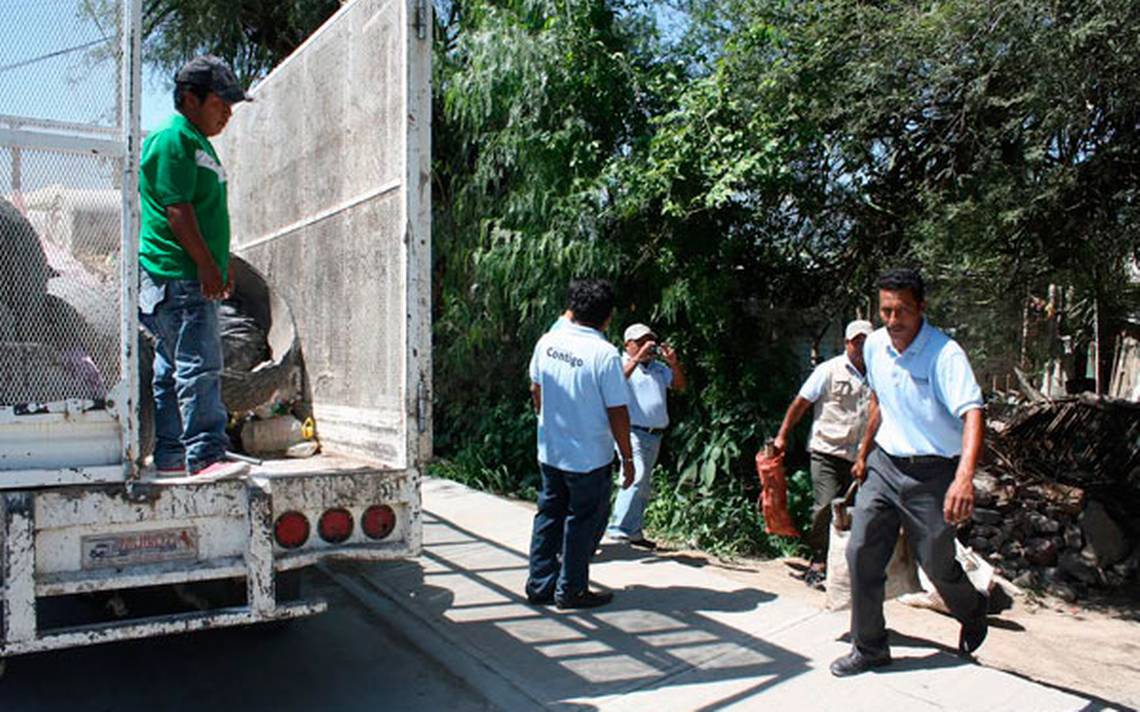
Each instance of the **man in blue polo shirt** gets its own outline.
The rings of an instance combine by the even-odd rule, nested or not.
[[[958,648],[963,657],[973,654],[987,635],[987,599],[973,588],[955,557],[955,526],[969,519],[973,511],[973,476],[984,438],[983,399],[965,352],[957,343],[924,320],[925,299],[923,278],[914,270],[898,269],[883,273],[878,282],[880,315],[884,326],[868,337],[864,347],[867,380],[871,390],[869,422],[851,473],[862,482],[858,492],[847,554],[852,583],[851,652],[833,662],[830,669],[835,676],[853,675],[891,663],[883,611],[885,572],[901,526],[905,527],[919,562],[961,626]]]
[[[538,457],[542,473],[542,485],[534,520],[526,594],[529,602],[542,605],[554,602],[560,609],[598,607],[612,600],[612,593],[591,591],[588,586],[590,556],[605,513],[602,503],[610,491],[610,470],[616,440],[624,471],[623,487],[628,488],[634,479],[629,420],[627,390],[617,349],[602,334],[613,313],[613,290],[607,281],[581,280],[570,284],[570,323],[548,332],[537,342],[530,365],[531,391],[538,418]]]
[[[625,353],[623,357],[623,372],[627,380],[630,396],[631,443],[633,447],[634,465],[637,475],[632,486],[618,493],[614,506],[613,515],[605,532],[611,539],[649,550],[656,550],[656,543],[645,538],[642,528],[644,512],[652,495],[652,472],[658,458],[664,433],[669,424],[667,405],[667,390],[683,391],[686,385],[684,372],[673,348],[662,342],[649,326],[637,322],[624,331]]]

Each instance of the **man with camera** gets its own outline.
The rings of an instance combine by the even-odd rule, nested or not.
[[[639,323],[626,328],[624,335],[625,353],[623,357],[623,371],[629,388],[629,408],[631,427],[631,442],[636,476],[632,486],[619,492],[615,502],[613,514],[606,532],[609,538],[649,550],[656,549],[656,543],[645,538],[642,529],[644,512],[652,493],[652,470],[658,457],[664,432],[669,423],[667,408],[667,389],[683,390],[687,384],[675,350],[663,343],[648,326]]]

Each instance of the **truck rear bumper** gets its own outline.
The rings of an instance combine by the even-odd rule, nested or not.
[[[202,630],[300,618],[325,611],[328,605],[323,601],[306,601],[278,606],[268,611],[258,612],[245,608],[231,608],[134,620],[127,623],[119,622],[58,629],[29,639],[0,644],[0,658],[30,653],[198,631]]]
[[[420,541],[418,475],[411,471],[310,469],[306,472],[277,473],[261,471],[241,480],[173,486],[156,482],[0,492],[0,656],[297,617],[324,611],[324,602],[279,602],[276,582],[281,572],[308,566],[328,558],[371,560],[401,558],[418,553]],[[198,583],[223,579],[244,583],[245,605],[207,610],[65,628],[46,628],[37,619],[37,603],[52,597]],[[313,529],[301,546],[286,549],[274,538],[275,522],[286,512],[303,514]],[[318,520],[330,507],[350,513],[354,524],[350,536],[334,544],[322,539]],[[394,527],[380,541],[363,533],[362,515],[368,508],[382,505],[396,512]]]

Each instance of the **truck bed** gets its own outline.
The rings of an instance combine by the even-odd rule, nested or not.
[[[363,457],[334,453],[322,453],[306,458],[294,458],[264,459],[260,465],[251,465],[249,476],[272,478],[324,475],[397,473],[402,471]],[[176,485],[195,484],[194,477],[157,478],[153,469],[147,468],[140,477],[147,483]]]

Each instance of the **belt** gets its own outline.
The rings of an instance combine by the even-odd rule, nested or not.
[[[898,463],[903,463],[911,465],[949,464],[957,462],[958,457],[950,458],[941,456],[933,455],[897,456],[888,454],[890,453],[883,452],[892,460]]]
[[[663,434],[667,428],[652,428],[644,427],[636,425],[631,425],[631,429],[648,434],[652,435],[656,435]]]

